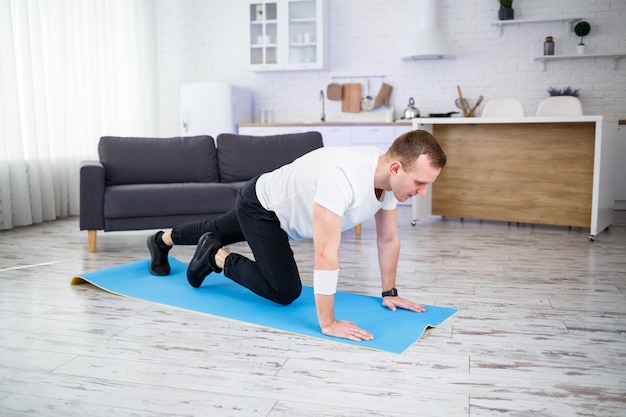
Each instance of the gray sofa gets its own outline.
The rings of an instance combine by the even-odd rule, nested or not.
[[[231,134],[220,134],[216,141],[209,136],[158,138],[101,137],[98,147],[99,160],[82,161],[80,168],[80,230],[88,230],[88,250],[95,253],[97,230],[114,231],[170,228],[185,222],[216,217],[234,207],[238,191],[248,180],[261,173],[270,171],[290,162],[302,155],[323,146],[322,137],[318,132],[301,133],[259,137]]]

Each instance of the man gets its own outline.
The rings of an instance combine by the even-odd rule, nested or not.
[[[252,179],[241,189],[235,208],[214,220],[187,223],[164,233],[160,232],[147,238],[151,256],[150,272],[157,276],[169,274],[168,252],[174,244],[198,244],[188,267],[187,278],[192,286],[199,287],[210,273],[224,271],[225,276],[263,297],[281,304],[289,304],[299,297],[302,287],[298,270],[289,241],[312,237],[315,250],[313,284],[318,321],[323,334],[357,341],[373,339],[373,334],[349,321],[336,319],[334,315],[334,301],[339,271],[338,252],[341,240],[341,233],[375,216],[379,265],[381,273],[383,305],[392,310],[400,308],[418,312],[426,311],[423,306],[399,297],[395,285],[400,242],[397,226],[397,202],[407,200],[417,194],[424,195],[446,164],[445,153],[431,133],[419,130],[406,133],[397,138],[386,152],[374,147],[330,147],[317,149],[280,168]],[[247,240],[256,261],[236,253],[229,253],[223,246]]]

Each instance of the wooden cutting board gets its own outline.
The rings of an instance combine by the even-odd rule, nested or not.
[[[361,92],[362,87],[360,83],[347,83],[342,85],[342,112],[351,112],[355,113],[360,112],[361,108],[362,90]]]

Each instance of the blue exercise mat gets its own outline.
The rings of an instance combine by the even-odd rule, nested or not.
[[[283,306],[269,301],[236,284],[221,274],[210,274],[201,287],[196,289],[189,285],[186,278],[186,264],[170,256],[171,275],[158,277],[151,275],[148,270],[149,260],[145,260],[82,274],[73,278],[71,284],[88,282],[102,289],[115,294],[236,320],[294,333],[377,350],[401,353],[419,339],[427,327],[437,326],[455,313],[457,309],[426,305],[426,312],[418,313],[402,310],[392,311],[382,306],[381,298],[338,291],[335,296],[335,316],[339,319],[354,321],[358,326],[372,332],[374,340],[357,342],[325,336],[319,331],[312,287],[304,286],[301,296],[289,306]]]

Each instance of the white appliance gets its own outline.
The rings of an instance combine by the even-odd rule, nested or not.
[[[237,133],[237,123],[251,122],[251,95],[249,90],[221,82],[197,82],[184,84],[181,88],[181,118],[182,136],[209,135],[216,139],[220,133]]]

